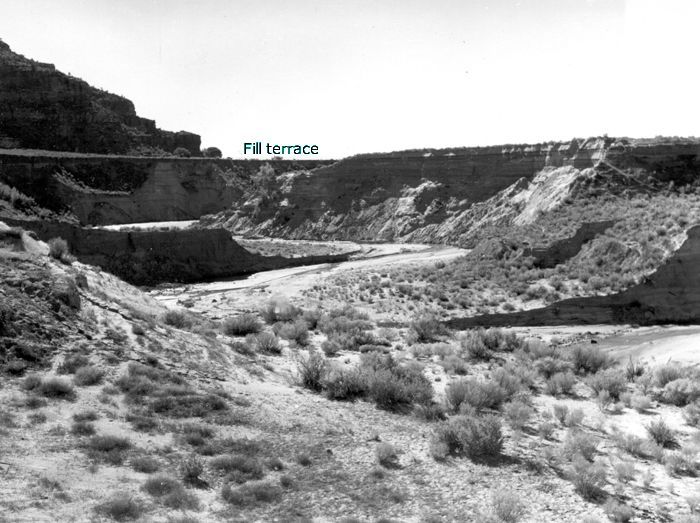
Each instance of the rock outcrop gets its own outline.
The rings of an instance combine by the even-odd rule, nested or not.
[[[686,240],[680,248],[668,261],[640,283],[623,292],[614,295],[567,299],[543,308],[508,314],[496,314],[454,319],[447,322],[450,327],[460,329],[478,326],[518,326],[590,324],[633,324],[644,325],[669,323],[682,324],[700,324],[700,225],[690,229]]]
[[[200,137],[188,131],[168,132],[157,128],[154,121],[138,116],[132,102],[125,98],[93,87],[82,80],[60,72],[51,64],[37,62],[13,52],[8,45],[0,40],[0,148],[24,148],[114,154],[154,154],[171,153],[179,147],[185,148],[194,156],[200,155]]]

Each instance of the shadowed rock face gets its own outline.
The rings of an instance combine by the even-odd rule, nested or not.
[[[154,121],[137,116],[133,103],[128,99],[92,87],[84,81],[57,71],[53,65],[34,61],[12,52],[8,45],[0,41],[0,148],[24,148],[116,154],[160,151],[172,152],[179,147],[184,147],[196,156],[200,155],[200,136],[184,131],[176,132],[163,131],[157,128]]]
[[[544,308],[509,314],[497,314],[454,319],[447,322],[450,327],[461,329],[477,326],[517,326],[583,324],[614,324],[627,323],[643,325],[668,323],[693,324],[700,323],[700,225],[689,230],[687,239],[678,251],[663,265],[641,283],[621,293],[608,296],[570,299],[561,301]]]
[[[210,159],[146,158],[111,156],[54,154],[38,151],[0,152],[0,180],[36,200],[39,205],[58,213],[67,213],[76,217],[80,223],[98,225],[197,219],[201,216],[227,209],[239,202],[246,187],[253,183],[250,178],[266,162],[257,161]],[[310,169],[324,163],[320,162],[273,161],[269,164],[279,172],[295,169]]]
[[[607,220],[607,221],[584,223],[578,229],[573,237],[564,239],[557,241],[546,247],[526,249],[523,254],[526,256],[534,256],[534,266],[541,268],[553,268],[575,256],[579,253],[583,245],[617,223],[613,220]]]
[[[205,229],[154,231],[134,231],[128,232],[97,229],[86,229],[65,223],[34,221],[7,221],[34,232],[40,239],[47,241],[58,236],[67,241],[71,252],[81,262],[97,266],[120,277],[124,280],[137,285],[148,285],[164,282],[191,282],[235,276],[254,272],[308,264],[343,261],[349,258],[347,254],[287,258],[280,256],[267,257],[249,252],[232,239],[230,233],[222,229]]]

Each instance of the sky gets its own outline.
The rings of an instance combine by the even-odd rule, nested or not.
[[[321,158],[338,158],[358,153],[420,148],[541,142],[607,134],[613,136],[700,135],[699,71],[696,54],[700,46],[700,1],[687,0],[109,0],[0,0],[0,36],[13,50],[132,100],[140,116],[155,119],[159,128],[200,133],[203,146],[218,146],[226,156],[243,157],[243,143],[317,144]]]

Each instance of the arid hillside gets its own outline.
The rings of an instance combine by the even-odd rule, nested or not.
[[[199,156],[201,139],[198,135],[186,131],[172,132],[158,129],[154,121],[138,116],[131,100],[93,87],[81,79],[60,72],[51,64],[36,62],[12,51],[8,45],[0,40],[0,148],[44,149],[58,151],[84,152],[113,154],[154,155],[170,154],[179,148],[185,148],[191,155]]]

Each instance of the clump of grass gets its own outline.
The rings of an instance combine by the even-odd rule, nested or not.
[[[75,435],[82,436],[94,435],[96,431],[94,426],[92,423],[85,421],[75,421],[71,428],[71,433]]]
[[[223,324],[222,329],[225,334],[235,336],[244,336],[248,334],[254,334],[258,333],[262,330],[262,326],[257,317],[252,314],[245,314],[226,319]]]
[[[84,366],[77,369],[74,375],[73,382],[78,386],[90,386],[100,384],[104,376],[104,371],[96,366],[88,365],[89,366]]]
[[[261,311],[261,315],[268,324],[273,324],[279,322],[285,322],[292,321],[302,314],[302,310],[292,305],[285,297],[274,297],[269,301]]]
[[[324,357],[317,352],[313,352],[306,358],[303,357],[298,360],[297,368],[299,375],[299,379],[302,386],[316,392],[322,391],[324,387],[324,380],[328,371],[328,365]]]
[[[197,455],[191,455],[182,461],[180,465],[180,470],[184,483],[196,486],[202,486],[204,483],[200,476],[204,471],[204,463]]]
[[[71,383],[63,379],[55,377],[43,379],[35,390],[40,394],[46,397],[67,400],[71,401],[75,399],[75,392]]]
[[[85,445],[89,456],[94,459],[108,463],[118,465],[122,463],[124,459],[126,451],[131,448],[131,442],[126,438],[113,435],[98,435],[92,437]]]
[[[133,470],[138,472],[150,474],[156,472],[160,469],[160,465],[158,461],[154,458],[149,456],[145,456],[136,456],[130,459],[130,464]]]
[[[301,465],[306,467],[311,466],[313,462],[310,456],[306,453],[301,453],[296,456],[296,459],[297,463]]]
[[[573,484],[576,490],[584,499],[593,500],[599,497],[606,480],[606,474],[605,467],[599,463],[592,463],[578,455],[573,461],[567,473],[569,479]]]
[[[73,420],[77,422],[92,421],[96,421],[99,417],[98,413],[93,410],[86,410],[73,414]]]
[[[118,521],[138,520],[143,514],[145,510],[142,504],[127,493],[118,493],[112,495],[110,499],[98,505],[94,509],[97,513]]]
[[[627,384],[627,380],[623,369],[605,369],[597,372],[587,379],[587,384],[599,395],[602,391],[606,392],[612,400],[618,400],[621,394],[626,390]]]
[[[161,320],[164,324],[181,329],[189,329],[193,326],[194,322],[191,316],[187,311],[181,310],[168,310],[162,315]]]
[[[183,488],[180,482],[174,478],[164,475],[157,475],[159,476],[150,477],[143,485],[142,489],[150,495],[154,497],[162,497],[171,493],[183,490]]]
[[[527,512],[525,504],[517,493],[509,490],[496,490],[491,497],[491,508],[498,521],[505,523],[517,523]]]
[[[663,447],[673,447],[677,445],[677,436],[676,431],[671,428],[663,419],[658,419],[660,420],[650,422],[645,428],[650,438],[659,445]]]

